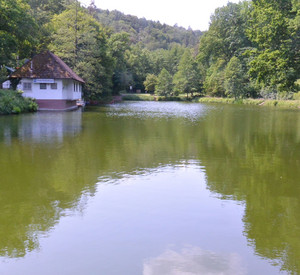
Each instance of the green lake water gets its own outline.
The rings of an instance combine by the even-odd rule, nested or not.
[[[281,110],[274,108],[231,105],[212,105],[170,102],[132,102],[86,109],[86,112],[42,113],[0,117],[0,275],[59,275],[88,274],[115,275],[246,274],[300,274],[300,111]]]

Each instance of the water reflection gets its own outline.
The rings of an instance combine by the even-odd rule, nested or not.
[[[96,108],[83,114],[65,113],[61,116],[36,116],[0,117],[0,223],[0,254],[6,257],[21,257],[39,247],[39,238],[56,227],[62,216],[80,212],[88,205],[87,201],[98,193],[97,188],[102,185],[127,184],[132,175],[143,175],[149,177],[149,182],[153,180],[152,176],[162,170],[170,170],[192,164],[205,173],[206,187],[215,198],[237,201],[246,208],[243,216],[244,236],[256,255],[269,260],[281,270],[296,274],[300,272],[300,168],[300,116],[298,112],[235,106],[218,107],[198,104],[156,103],[132,103]],[[174,250],[167,252],[145,263],[145,270],[151,272],[157,268],[166,268],[164,263],[172,258],[199,268],[199,262],[191,263],[192,252]],[[213,256],[214,250],[195,248],[196,257],[201,263],[203,255]],[[214,257],[218,260],[230,262],[237,258],[231,254],[217,253]],[[235,272],[242,272],[237,264]],[[208,242],[215,243],[216,239],[209,239]],[[231,268],[229,264],[225,264],[223,268]],[[136,231],[137,236],[145,233]]]
[[[78,169],[78,164],[74,156],[74,152],[71,147],[63,151],[61,145],[75,140],[82,129],[82,112],[63,113],[58,111],[53,113],[41,113],[18,116],[0,116],[0,210],[0,255],[8,257],[23,257],[29,252],[39,248],[39,238],[53,229],[61,217],[66,214],[66,210],[71,209],[75,212],[81,211],[85,207],[82,203],[83,199],[93,194],[95,190],[90,177],[95,178],[91,175],[84,176]]]
[[[73,136],[78,134],[82,129],[82,114],[81,110],[66,113],[62,112],[41,112],[34,114],[29,114],[11,117],[0,117],[0,143],[2,139],[6,145],[11,145],[14,139],[25,142],[46,143],[63,142],[64,136]]]
[[[190,122],[197,121],[202,118],[204,118],[208,111],[214,109],[213,105],[209,107],[205,105],[196,104],[192,103],[182,103],[174,102],[171,104],[167,104],[164,102],[157,102],[154,106],[152,102],[143,102],[143,105],[139,102],[134,102],[131,103],[116,104],[110,107],[108,114],[110,116],[126,117],[128,118],[137,117],[140,119],[147,119],[151,118],[156,120],[160,119],[175,118],[182,118]]]
[[[240,275],[247,274],[242,264],[242,260],[239,255],[234,253],[224,254],[204,250],[198,247],[191,246],[184,248],[180,251],[169,249],[157,257],[144,261],[143,275],[158,275],[165,274],[163,275],[182,274],[196,274],[227,275],[233,275],[231,274]]]

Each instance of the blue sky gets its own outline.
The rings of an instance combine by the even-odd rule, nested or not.
[[[144,17],[149,20],[160,21],[161,23],[165,23],[171,25],[177,24],[186,28],[190,27],[195,30],[199,30],[203,31],[208,29],[210,18],[216,8],[221,7],[227,4],[229,0],[187,0],[183,1],[175,0],[153,0],[149,1],[133,0],[95,0],[95,4],[98,8],[112,10],[118,10],[126,14],[129,14],[137,16],[141,18]],[[87,6],[90,4],[91,0],[80,0],[80,2]],[[239,3],[239,0],[233,0],[229,2]]]

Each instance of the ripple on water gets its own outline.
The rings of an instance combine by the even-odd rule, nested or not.
[[[169,102],[126,102],[112,105],[109,112],[108,111],[108,116],[127,117],[133,117],[141,119],[147,119],[150,117],[156,119],[161,119],[182,118],[189,121],[193,122],[198,120],[204,117],[210,109],[214,108],[214,107],[196,103]]]

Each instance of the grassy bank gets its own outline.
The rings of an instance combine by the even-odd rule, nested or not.
[[[123,100],[127,101],[189,101],[203,103],[212,103],[235,104],[253,105],[262,106],[271,106],[276,107],[287,108],[300,109],[300,99],[294,100],[278,100],[256,99],[244,99],[236,100],[233,98],[206,97],[198,97],[193,99],[191,98],[187,99],[186,96],[170,97],[165,97],[157,96],[149,94],[124,94],[122,97]]]
[[[11,90],[0,90],[0,115],[7,114],[16,114],[28,112],[33,112],[37,111],[38,105],[31,99],[22,97],[21,93]]]
[[[184,100],[182,97],[178,96],[171,97],[167,97],[159,96],[151,94],[123,94],[122,96],[122,100],[129,101],[180,101]]]
[[[129,101],[154,101],[156,100],[154,95],[148,94],[122,94],[122,100]]]
[[[203,98],[198,98],[194,100],[194,102],[211,103],[216,103],[237,104],[251,105],[264,106],[271,106],[276,107],[287,108],[300,109],[300,100],[278,100],[258,99],[246,99],[236,100],[232,98],[223,98],[205,97],[201,97]]]

